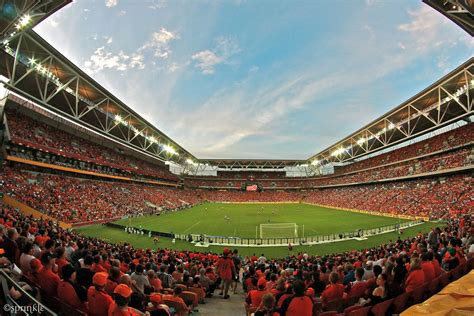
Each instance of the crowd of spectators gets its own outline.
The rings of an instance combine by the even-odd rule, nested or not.
[[[242,286],[247,295],[245,305],[247,309],[260,315],[293,315],[310,316],[317,310],[338,309],[342,306],[370,306],[393,298],[400,294],[412,292],[434,278],[440,278],[459,267],[466,267],[467,260],[474,257],[474,228],[469,216],[460,216],[450,219],[445,227],[435,228],[428,234],[420,233],[414,238],[402,238],[376,247],[323,256],[312,256],[305,253],[297,253],[281,259],[252,256],[241,258],[236,251],[232,252],[226,249],[222,255],[211,253],[165,249],[137,249],[128,243],[114,244],[61,229],[52,222],[28,217],[5,205],[0,205],[0,264],[16,263],[23,273],[22,280],[28,282],[30,294],[40,294],[46,304],[61,304],[94,315],[118,315],[120,311],[130,315],[140,315],[147,311],[152,315],[168,315],[170,307],[179,315],[185,315],[212,296],[219,288],[223,298],[228,298],[232,293],[231,287],[233,276],[243,273]]]
[[[33,119],[17,111],[10,109],[6,109],[6,115],[12,144],[24,146],[43,152],[43,159],[47,158],[54,163],[60,159],[45,156],[65,157],[80,161],[84,164],[92,164],[98,166],[102,166],[104,171],[110,169],[115,172],[125,172],[130,174],[177,181],[178,177],[167,170],[167,166],[150,163],[125,154],[122,149],[117,148],[113,150],[90,141],[68,133],[62,130],[40,122]],[[32,157],[37,157],[36,153]]]
[[[442,278],[446,273],[474,258],[474,227],[470,227],[471,216],[450,219],[447,226],[442,229],[433,227],[432,231],[426,234],[419,233],[417,237],[404,239],[400,237],[395,241],[376,247],[323,256],[311,256],[306,253],[302,253],[279,260],[269,260],[263,256],[245,257],[243,284],[247,293],[246,306],[248,311],[268,310],[281,312],[285,315],[313,315],[314,310],[336,310],[340,312],[345,306],[353,309],[374,305],[395,298],[404,293],[411,293],[438,278]],[[388,303],[394,313],[397,306]],[[301,298],[310,297],[310,302]],[[287,313],[297,309],[298,313]]]
[[[348,173],[383,165],[421,156],[440,151],[448,150],[448,149],[467,144],[471,144],[474,140],[474,136],[472,132],[473,123],[469,123],[465,125],[418,142],[389,152],[366,159],[338,168],[337,172],[343,174]]]
[[[74,177],[45,174],[23,171],[17,169],[6,167],[2,175],[5,193],[35,209],[64,222],[77,224],[105,220],[112,220],[126,216],[153,213],[180,208],[198,203],[199,199],[194,192],[163,187],[83,179]]]
[[[110,182],[66,176],[41,173],[5,167],[2,176],[5,193],[35,209],[64,222],[78,224],[96,221],[110,221],[126,216],[134,216],[184,208],[207,201],[216,202],[302,202],[351,209],[379,212],[395,215],[402,215],[435,218],[447,218],[457,214],[465,214],[474,208],[473,179],[470,174],[464,174],[425,179],[329,188],[307,191],[272,191],[256,192],[188,190],[122,182]]]
[[[473,165],[474,159],[474,147],[470,144],[469,146],[419,158],[415,158],[378,167],[374,167],[357,172],[351,172],[347,174],[335,173],[337,174],[308,178],[289,178],[281,179],[255,178],[254,181],[260,184],[265,188],[269,189],[276,188],[310,188],[324,186],[354,183],[363,183],[411,176],[457,168]],[[185,177],[185,185],[189,187],[232,188],[239,188],[248,180],[242,179],[220,178],[219,176],[206,178],[198,177]]]

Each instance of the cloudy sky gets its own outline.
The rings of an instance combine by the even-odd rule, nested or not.
[[[198,158],[260,158],[305,159],[331,145],[411,97],[472,56],[474,51],[474,43],[468,34],[434,10],[417,0],[258,0],[77,0],[38,25],[35,30],[61,52],[110,91]]]

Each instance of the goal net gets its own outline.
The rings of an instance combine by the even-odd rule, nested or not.
[[[298,237],[298,226],[294,223],[279,223],[277,224],[260,224],[260,238],[271,238]]]

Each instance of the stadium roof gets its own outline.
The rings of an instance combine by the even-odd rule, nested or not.
[[[430,6],[451,20],[472,36],[474,36],[474,0],[423,0],[423,2]]]
[[[96,132],[164,161],[172,161],[180,165],[192,168],[211,166],[226,169],[258,168],[269,169],[279,169],[287,167],[301,167],[315,169],[329,162],[346,162],[416,137],[469,116],[473,114],[474,58],[470,59],[435,83],[418,94],[347,137],[306,160],[242,159],[198,159],[138,114],[81,70],[31,29],[37,23],[70,1],[49,1],[47,6],[32,6],[33,1],[23,1],[25,9],[16,9],[17,17],[10,21],[2,21],[0,32],[4,36],[1,44],[2,48],[0,55],[0,73],[7,78],[6,86],[11,91],[81,125],[86,126]],[[25,16],[30,16],[25,24]]]

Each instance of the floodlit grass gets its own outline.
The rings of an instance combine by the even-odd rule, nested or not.
[[[384,217],[344,211],[304,204],[231,204],[207,203],[192,208],[174,213],[157,216],[147,216],[117,221],[118,224],[127,225],[131,222],[131,226],[157,231],[184,234],[204,234],[212,236],[238,237],[255,238],[260,224],[293,223],[298,224],[298,235],[303,236],[303,224],[305,236],[335,234],[354,231],[361,228],[366,229],[375,228],[407,221],[394,218]],[[224,216],[228,216],[231,220],[226,220]]]
[[[166,215],[135,218],[131,220],[133,226],[165,232],[190,233],[225,236],[255,237],[255,227],[262,223],[267,223],[270,217],[271,223],[297,223],[301,234],[302,225],[305,225],[305,235],[318,235],[353,231],[360,228],[374,228],[399,223],[399,219],[361,214],[302,204],[281,204],[277,205],[261,204],[204,204],[190,209]],[[314,255],[321,255],[376,246],[398,238],[398,233],[388,233],[371,237],[366,240],[360,241],[353,240],[309,246],[295,246],[291,254],[286,247],[240,247],[239,252],[243,255],[259,254],[264,253],[267,257],[278,258],[304,251]],[[77,228],[77,231],[86,235],[103,239],[113,243],[120,243],[126,241],[139,248],[168,248],[209,252],[221,252],[224,247],[218,246],[211,246],[207,248],[199,248],[187,242],[177,240],[176,244],[172,244],[170,239],[160,238],[159,245],[154,245],[152,239],[145,236],[127,234],[122,230],[99,225]],[[413,236],[421,231],[426,232],[436,224],[426,223],[405,230],[402,237]],[[117,222],[124,225],[128,225],[129,219]],[[224,219],[225,215],[230,217],[229,222]]]

